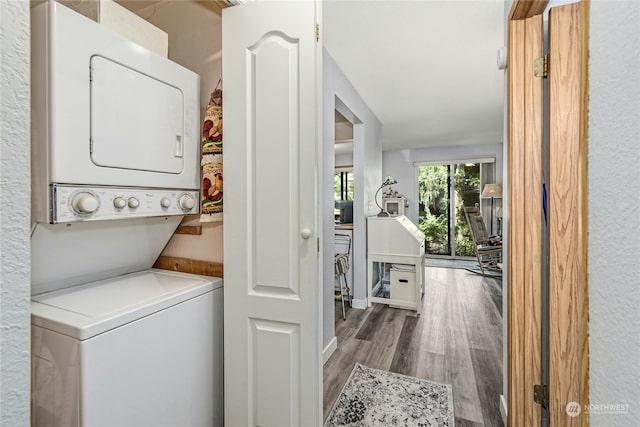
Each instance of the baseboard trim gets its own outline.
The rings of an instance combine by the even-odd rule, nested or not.
[[[500,395],[500,411],[504,425],[507,426],[507,403],[504,395]]]
[[[337,338],[335,335],[333,338],[325,348],[324,347],[323,354],[323,365],[324,365],[337,348]]]
[[[367,300],[366,298],[364,299],[352,299],[352,308],[358,309],[362,309],[363,310],[367,308]]]

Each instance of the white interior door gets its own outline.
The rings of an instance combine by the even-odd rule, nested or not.
[[[321,275],[319,271],[317,187],[318,163],[317,136],[319,108],[318,89],[321,79],[318,67],[321,49],[316,39],[317,8],[314,1],[295,2],[256,2],[224,9],[223,14],[224,144],[225,208],[224,216],[225,303],[225,426],[309,426],[321,424]]]

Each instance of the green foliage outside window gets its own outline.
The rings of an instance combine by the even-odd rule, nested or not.
[[[473,206],[479,202],[480,174],[480,164],[470,166],[458,164],[456,165],[431,165],[419,167],[419,227],[425,235],[427,253],[445,255],[451,255],[449,244],[449,203],[455,203],[455,256],[475,256],[474,245],[464,214],[463,206]],[[453,168],[454,182],[454,193],[449,197],[449,169]]]
[[[475,250],[473,241],[469,227],[465,217],[463,207],[475,206],[479,202],[480,190],[480,165],[467,166],[462,163],[456,166],[455,176],[456,208],[456,221],[455,225],[456,243],[456,255],[461,256],[475,256]]]
[[[335,200],[353,200],[353,175],[352,171],[342,171],[336,170],[334,174],[334,192]]]
[[[450,254],[448,231],[448,212],[449,208],[448,191],[448,165],[431,165],[419,167],[419,227],[425,235],[426,252],[430,254]]]

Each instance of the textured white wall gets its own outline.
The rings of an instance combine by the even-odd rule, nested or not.
[[[607,414],[592,410],[590,418],[592,426],[633,426],[640,422],[640,248],[640,114],[640,2],[595,2],[591,3],[590,34],[588,161],[588,210],[589,340],[590,354],[589,367],[591,404],[629,404],[628,412],[620,414]]]
[[[325,284],[323,306],[323,346],[327,346],[335,336],[334,323],[334,290],[333,286],[334,268],[334,174],[335,160],[334,145],[336,97],[352,112],[361,124],[354,126],[354,151],[353,155],[354,175],[354,226],[353,259],[355,299],[363,299],[367,295],[361,294],[361,289],[366,288],[366,216],[378,213],[368,209],[368,204],[381,181],[381,124],[325,49],[323,61],[323,177],[320,190],[323,209],[323,272]]]
[[[0,425],[16,427],[29,425],[30,331],[30,254],[30,162],[29,158],[30,146],[30,82],[29,2],[15,1],[0,1],[0,209],[0,256],[1,260],[0,275]]]
[[[394,190],[408,198],[409,207],[405,214],[411,221],[417,224],[417,186],[414,162],[424,162],[458,160],[495,157],[496,161],[495,167],[496,182],[502,184],[503,158],[503,146],[500,144],[460,146],[454,146],[387,151],[383,152],[383,164],[382,168],[383,176],[391,175],[398,180],[398,184],[391,186]],[[378,195],[378,203],[382,196]]]

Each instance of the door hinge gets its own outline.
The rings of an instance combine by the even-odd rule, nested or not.
[[[535,59],[534,66],[534,77],[540,77],[544,78],[548,77],[549,65],[549,55],[547,54],[542,57]]]
[[[534,385],[534,402],[541,405],[547,410],[549,406],[549,392],[548,385],[544,384],[545,385]]]
[[[320,250],[320,240],[318,236],[317,241],[317,251],[319,254]]]
[[[315,32],[316,36],[316,42],[319,42],[320,38],[320,25],[318,24],[316,24]]]

